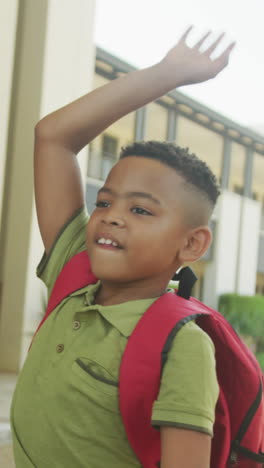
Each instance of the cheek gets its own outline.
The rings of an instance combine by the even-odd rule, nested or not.
[[[159,224],[151,227],[151,229],[142,229],[137,231],[133,250],[132,255],[134,255],[135,261],[139,261],[144,258],[145,260],[147,259],[151,260],[152,256],[154,261],[158,259],[161,261],[166,257],[166,261],[172,258],[176,255],[177,251],[181,246],[183,242],[183,238],[177,230],[173,227],[166,225]]]
[[[94,239],[94,232],[95,224],[94,219],[95,218],[91,217],[88,222],[87,224],[86,231],[86,243],[88,247],[92,242],[93,237]]]
[[[181,236],[179,229],[170,223],[164,222],[159,222],[150,226],[150,228],[141,232],[142,236],[138,235],[139,240],[141,236],[144,243],[159,245],[166,250],[167,248],[171,248],[176,245],[179,240]]]

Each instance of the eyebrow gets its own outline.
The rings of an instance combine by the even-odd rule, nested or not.
[[[148,199],[159,205],[160,205],[160,201],[152,195],[150,193],[138,191],[133,191],[131,192],[127,192],[124,196],[124,198],[129,198],[138,197]],[[98,194],[103,193],[108,193],[112,195],[117,196],[117,192],[111,189],[106,187],[102,187],[98,192]]]

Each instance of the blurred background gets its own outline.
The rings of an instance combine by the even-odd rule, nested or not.
[[[176,42],[190,23],[196,26],[187,40],[190,46],[205,32],[212,29],[213,33],[205,46],[224,30],[226,35],[216,57],[231,40],[238,41],[229,65],[216,79],[200,85],[184,87],[127,116],[110,127],[81,152],[79,159],[87,195],[88,210],[92,211],[96,195],[111,167],[117,161],[120,148],[134,140],[151,139],[172,141],[181,146],[187,146],[209,165],[221,183],[222,193],[211,221],[214,241],[209,251],[194,267],[198,279],[193,292],[197,298],[225,313],[264,365],[264,274],[264,129],[263,106],[264,59],[263,53],[264,33],[263,27],[264,5],[262,0],[239,1],[217,0],[166,0],[155,2],[148,0],[22,0],[0,0],[0,201],[0,419],[3,429],[8,428],[8,416],[10,396],[33,334],[45,309],[47,291],[35,276],[35,269],[44,251],[38,230],[34,205],[32,162],[35,123],[46,114],[87,92],[134,69],[151,65],[160,60]]]

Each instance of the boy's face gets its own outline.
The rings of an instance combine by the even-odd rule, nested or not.
[[[125,283],[150,279],[158,282],[162,279],[169,279],[181,264],[180,251],[187,243],[187,234],[189,229],[184,221],[183,191],[181,187],[183,180],[176,171],[158,161],[141,157],[130,156],[120,160],[111,171],[104,185],[98,194],[96,208],[93,212],[87,226],[87,248],[94,274],[101,280]],[[102,239],[109,240],[106,245]],[[108,243],[114,241],[114,245]]]

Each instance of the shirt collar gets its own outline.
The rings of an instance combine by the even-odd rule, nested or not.
[[[93,303],[97,291],[100,285],[100,280],[95,284],[89,285],[84,288],[71,294],[73,296],[84,294],[85,299],[84,299],[87,310],[97,310],[104,318],[107,321],[120,332],[123,336],[128,337],[131,335],[137,323],[144,313],[157,298],[150,298],[130,301],[119,304],[104,306]]]

